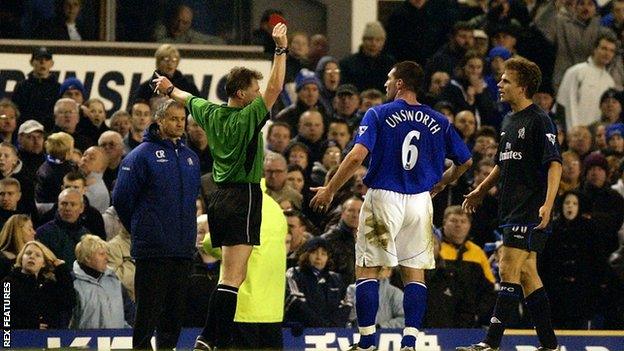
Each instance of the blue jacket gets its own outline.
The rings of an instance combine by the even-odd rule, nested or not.
[[[146,132],[142,143],[129,153],[122,161],[113,194],[113,204],[124,226],[130,229],[132,240],[131,254],[135,259],[172,257],[192,259],[196,238],[196,199],[199,193],[200,181],[200,164],[197,155],[180,140],[175,145],[169,140],[162,140],[158,134],[158,127],[154,122]]]

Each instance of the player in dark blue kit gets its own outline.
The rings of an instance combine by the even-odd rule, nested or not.
[[[493,185],[498,184],[500,196],[499,222],[503,233],[503,245],[500,251],[500,268],[501,286],[487,335],[483,342],[466,347],[458,347],[456,351],[495,351],[499,349],[504,330],[513,309],[517,308],[519,300],[524,296],[526,305],[534,323],[541,346],[538,350],[558,350],[558,343],[551,324],[549,303],[536,267],[537,255],[543,250],[550,230],[549,223],[561,176],[561,158],[554,125],[546,113],[532,102],[531,98],[541,84],[541,73],[539,67],[531,61],[513,58],[506,61],[504,74],[498,84],[501,100],[509,103],[513,112],[503,121],[497,159],[497,164],[485,180],[474,190],[466,196],[463,206],[466,211],[473,212]]]
[[[352,350],[375,350],[376,325],[375,320],[379,302],[377,273],[381,267],[400,265],[404,287],[405,328],[400,350],[414,350],[418,332],[426,307],[427,291],[424,279],[424,269],[434,269],[431,197],[459,178],[472,164],[471,154],[445,116],[418,102],[416,92],[423,80],[423,70],[416,62],[406,61],[395,65],[389,73],[385,84],[389,103],[374,107],[367,111],[359,127],[355,146],[341,164],[336,174],[326,186],[312,189],[317,192],[311,203],[312,209],[324,211],[331,202],[335,193],[354,173],[370,152],[370,166],[363,182],[369,187],[360,215],[356,244],[356,308],[361,339]],[[444,172],[444,158],[452,159],[454,165]]]

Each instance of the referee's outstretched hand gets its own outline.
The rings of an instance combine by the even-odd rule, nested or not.
[[[287,28],[286,24],[282,23],[278,23],[273,29],[272,36],[275,43],[277,47],[287,47],[288,43],[287,34]]]

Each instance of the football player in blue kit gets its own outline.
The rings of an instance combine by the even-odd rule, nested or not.
[[[311,189],[317,193],[311,201],[311,208],[323,212],[331,202],[335,193],[354,173],[369,153],[370,165],[363,182],[369,187],[360,215],[356,241],[356,309],[360,335],[360,340],[353,350],[375,350],[376,338],[376,318],[379,302],[379,283],[377,278],[380,267],[393,267],[399,265],[404,285],[404,300],[405,322],[401,350],[414,350],[417,336],[426,309],[427,293],[424,277],[424,269],[434,269],[432,210],[431,198],[448,184],[459,178],[472,164],[471,155],[467,147],[445,116],[418,102],[416,93],[423,81],[423,70],[417,63],[409,61],[397,63],[390,71],[385,85],[389,102],[372,108],[367,111],[358,129],[354,147],[341,164],[335,175],[326,186]],[[453,160],[453,165],[445,171],[445,159]]]

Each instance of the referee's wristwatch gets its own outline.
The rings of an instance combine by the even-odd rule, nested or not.
[[[275,55],[289,54],[289,51],[287,47],[276,47],[275,50]]]

